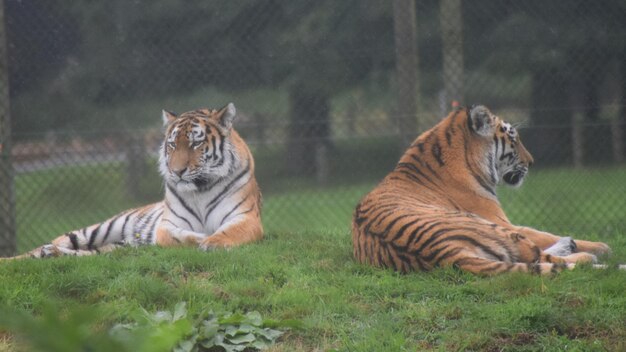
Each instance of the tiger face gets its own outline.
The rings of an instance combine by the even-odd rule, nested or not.
[[[534,163],[533,158],[521,142],[520,137],[515,127],[492,114],[485,106],[470,107],[470,125],[475,132],[479,134],[487,141],[491,136],[491,150],[489,153],[489,162],[491,170],[490,174],[496,174],[498,182],[502,181],[509,186],[518,187],[523,183],[524,178],[528,172],[529,167]]]
[[[497,158],[496,163],[496,168],[498,171],[499,179],[503,180],[505,184],[516,187],[520,186],[530,167],[533,163],[533,159],[531,155],[526,149],[522,143],[518,134],[517,129],[508,123],[498,119],[499,123],[495,133],[494,140]]]
[[[195,191],[204,189],[217,180],[227,175],[234,161],[231,144],[229,138],[236,112],[234,105],[232,103],[219,110],[211,109],[204,109],[186,112],[178,116],[170,112],[163,111],[163,120],[166,131],[160,154],[160,170],[166,182],[182,191]]]

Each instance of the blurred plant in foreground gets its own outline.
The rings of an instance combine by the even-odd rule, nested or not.
[[[164,351],[188,352],[193,351],[251,351],[264,349],[275,343],[289,328],[301,328],[301,322],[293,320],[277,320],[264,319],[255,311],[244,314],[227,312],[223,313],[209,312],[196,319],[188,318],[185,302],[179,302],[172,311],[161,311],[150,313],[143,309],[132,314],[133,323],[117,324],[107,331],[98,330],[94,325],[101,312],[97,309],[74,309],[64,314],[57,306],[49,305],[43,310],[41,316],[34,316],[25,311],[6,308],[0,309],[0,328],[5,329],[21,337],[26,344],[35,350],[55,352],[76,351],[115,351],[119,352]]]

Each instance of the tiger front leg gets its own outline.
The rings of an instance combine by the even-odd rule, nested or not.
[[[206,234],[184,229],[169,224],[159,226],[156,231],[156,245],[163,247],[190,246],[196,246],[207,236]]]
[[[250,216],[240,218],[223,225],[211,236],[203,240],[200,244],[200,249],[205,250],[209,250],[219,248],[229,248],[256,241],[261,240],[263,236],[263,230],[259,218]]]
[[[56,245],[52,244],[46,245],[41,247],[42,249],[41,251],[42,257],[73,256],[87,256],[111,252],[112,251],[123,246],[122,244],[115,243],[111,243],[96,248],[90,249],[74,249]]]
[[[34,249],[24,254],[8,258],[1,258],[4,259],[20,259],[33,258],[37,259],[44,258],[51,258],[65,256],[86,256],[100,254],[109,252],[121,246],[120,244],[109,244],[89,250],[90,249],[75,249],[64,246],[53,242]]]

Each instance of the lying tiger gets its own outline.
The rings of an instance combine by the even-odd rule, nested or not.
[[[203,250],[235,246],[262,239],[263,235],[261,220],[261,195],[254,174],[254,162],[250,151],[244,141],[232,127],[236,114],[235,106],[231,103],[219,110],[204,109],[186,112],[179,116],[163,110],[163,121],[165,128],[165,137],[160,150],[159,167],[165,183],[165,198],[161,202],[125,211],[101,223],[66,233],[47,244],[22,255],[10,258],[37,258],[67,255],[83,256],[109,251],[124,245],[147,245],[172,246],[185,245],[198,246]]]
[[[468,109],[458,109],[434,127],[418,137],[404,154],[393,171],[358,204],[353,216],[352,233],[354,256],[361,262],[405,272],[413,270],[429,270],[436,267],[453,266],[476,274],[491,275],[506,272],[527,272],[545,274],[573,267],[575,263],[596,261],[595,255],[606,254],[611,250],[605,243],[577,240],[511,224],[500,205],[495,191],[496,185],[502,181],[507,185],[520,186],[534,160],[522,143],[516,129],[493,114],[484,106],[475,106]]]

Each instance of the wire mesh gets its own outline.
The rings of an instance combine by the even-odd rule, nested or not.
[[[522,139],[537,161],[524,188],[516,191],[500,190],[501,201],[513,221],[553,231],[583,235],[589,232],[609,236],[626,233],[625,99],[626,93],[626,6],[620,1],[500,1],[464,2],[456,0],[414,2],[414,17],[397,8],[399,2],[363,1],[225,1],[195,2],[114,0],[105,2],[37,0],[4,2],[8,69],[1,73],[9,79],[10,101],[0,108],[10,110],[12,148],[0,172],[13,178],[15,194],[15,225],[18,250],[23,251],[69,230],[99,222],[129,207],[159,200],[164,190],[157,170],[155,153],[161,138],[160,109],[181,112],[202,107],[218,108],[233,100],[240,113],[235,125],[254,151],[258,179],[264,195],[264,220],[266,231],[335,231],[347,236],[352,210],[359,199],[392,169],[407,144],[406,133],[415,137],[448,113],[453,102],[485,104],[500,116],[520,126]],[[9,214],[10,193],[3,188],[0,211]]]

